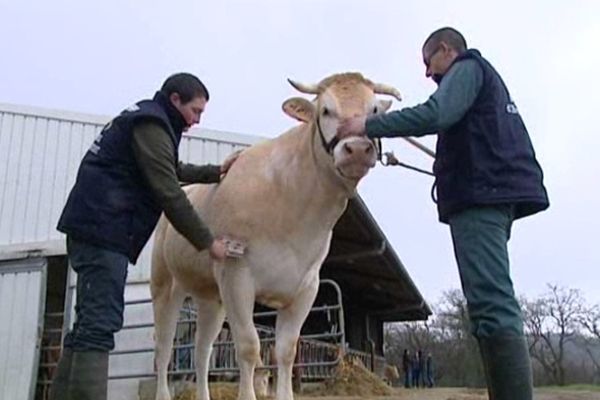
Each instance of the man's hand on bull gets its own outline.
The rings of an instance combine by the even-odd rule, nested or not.
[[[222,174],[226,174],[233,164],[235,162],[242,151],[243,150],[238,150],[227,157],[222,164],[220,168],[221,175]]]
[[[209,249],[209,253],[212,258],[217,261],[225,261],[227,254],[227,245],[225,239],[215,239],[211,245]]]
[[[212,258],[218,261],[224,261],[227,257],[232,258],[239,258],[243,256],[245,252],[246,245],[243,241],[229,237],[225,236],[214,240],[209,250],[210,254]]]
[[[343,119],[340,123],[337,130],[338,137],[344,138],[350,136],[361,136],[365,135],[366,116],[357,116],[347,119]]]

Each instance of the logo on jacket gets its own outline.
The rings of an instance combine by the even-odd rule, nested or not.
[[[507,113],[512,114],[519,114],[517,106],[512,102],[511,102],[506,105],[506,109]]]

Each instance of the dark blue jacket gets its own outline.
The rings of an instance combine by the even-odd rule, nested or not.
[[[440,221],[447,223],[450,215],[473,206],[511,203],[515,205],[515,218],[520,218],[546,209],[549,205],[541,168],[537,161],[526,127],[500,76],[487,60],[483,58],[477,50],[469,50],[456,58],[455,63],[468,58],[477,60],[483,72],[483,83],[475,102],[460,121],[446,130],[438,134],[434,172],[436,177],[438,210]]]
[[[162,212],[136,163],[132,147],[133,126],[142,120],[150,120],[158,122],[173,141],[176,163],[178,158],[177,150],[185,123],[183,118],[166,97],[159,92],[152,100],[144,100],[127,109],[105,126],[85,155],[80,165],[75,184],[68,198],[58,224],[58,230],[80,240],[127,255],[131,263],[135,263],[142,249],[151,235]]]

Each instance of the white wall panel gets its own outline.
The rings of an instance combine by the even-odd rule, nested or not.
[[[0,399],[27,400],[33,398],[36,379],[43,324],[43,312],[45,300],[46,263],[44,259],[31,259],[0,264]]]

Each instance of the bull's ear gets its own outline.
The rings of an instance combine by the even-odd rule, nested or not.
[[[313,119],[315,112],[315,106],[309,101],[303,98],[299,97],[295,97],[288,99],[282,104],[282,108],[285,113],[291,117],[303,122],[309,122]]]
[[[379,105],[378,109],[381,110],[377,113],[383,113],[387,111],[391,106],[392,104],[392,100],[378,100]]]

